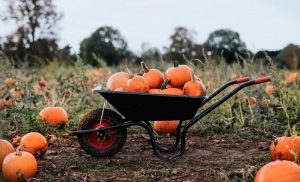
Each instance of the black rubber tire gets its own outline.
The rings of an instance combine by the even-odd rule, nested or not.
[[[87,134],[78,135],[78,139],[79,143],[84,150],[89,154],[95,157],[102,157],[111,156],[119,152],[122,148],[126,141],[127,135],[127,131],[126,127],[123,128],[115,129],[117,133],[117,138],[115,142],[109,148],[101,149],[96,148],[90,144],[90,143],[87,138]],[[78,125],[78,130],[82,130],[89,129],[89,126],[93,125],[95,122],[99,122],[101,118],[102,111],[102,107],[101,109],[97,109],[90,112],[85,115],[80,121]],[[109,121],[114,125],[120,123],[122,120],[121,116],[115,112],[111,110],[105,108],[103,116],[103,121]]]

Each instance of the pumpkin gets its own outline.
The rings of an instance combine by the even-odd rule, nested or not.
[[[156,94],[162,94],[177,95],[183,95],[183,90],[179,88],[168,87],[168,84],[169,80],[165,80],[162,84],[161,89],[151,89],[150,88],[149,93]]]
[[[129,74],[126,72],[118,72],[110,76],[106,84],[106,89],[109,90],[114,90],[119,88],[123,88],[123,90],[126,90],[127,82],[129,78]]]
[[[248,104],[249,101],[249,104],[253,106],[256,105],[257,101],[255,97],[251,96],[252,97],[243,97],[242,99],[242,103],[247,104]]]
[[[5,84],[10,88],[14,88],[16,85],[16,81],[13,79],[9,78],[5,80]]]
[[[45,121],[46,124],[51,125],[57,126],[60,123],[67,123],[68,121],[68,115],[64,108],[60,107],[47,107],[40,111],[39,115],[40,115],[42,120]]]
[[[149,90],[149,85],[147,80],[142,76],[134,76],[128,80],[127,83],[127,91],[130,92],[148,92]]]
[[[192,80],[192,77],[191,68],[186,65],[179,65],[175,62],[173,67],[169,68],[165,73],[165,77],[168,81],[169,79],[169,84],[174,87],[183,87],[185,83]]]
[[[279,137],[275,139],[270,146],[270,155],[272,160],[285,160],[294,161],[295,157],[297,157],[293,155],[297,155],[299,160],[300,158],[300,137]]]
[[[20,145],[22,145],[26,147],[22,150],[28,152],[32,154],[37,158],[41,156],[46,152],[48,148],[48,144],[46,138],[41,134],[37,132],[30,132],[22,137],[20,141]]]
[[[13,105],[13,100],[9,97],[8,96],[5,100],[5,105],[8,107],[12,107]]]
[[[267,87],[266,85],[265,91],[269,94],[273,94],[275,91],[275,87],[272,85],[268,85]]]
[[[8,181],[13,182],[24,181],[32,177],[36,174],[37,170],[37,162],[34,156],[28,152],[22,151],[21,150],[23,146],[19,146],[21,147],[18,147],[16,152],[11,153],[6,156],[4,160],[2,165],[2,169],[3,177]]]
[[[41,79],[39,84],[41,87],[45,87],[47,85],[47,81],[45,79]]]
[[[0,140],[0,149],[1,147],[0,154],[0,166],[2,166],[2,163],[5,157],[10,153],[14,152],[15,150],[11,143],[5,140],[1,139]]]
[[[176,131],[177,130],[178,122],[177,120],[171,120],[169,121],[154,121],[153,126],[154,131],[158,132],[159,133],[171,133]]]
[[[196,77],[193,73],[192,71],[192,80],[185,83],[183,89],[184,94],[190,96],[205,96],[207,92],[206,89],[206,88],[203,83],[201,79]]]
[[[143,76],[148,82],[150,90],[151,89],[156,88],[160,88],[162,83],[163,83],[164,80],[163,75],[159,70],[155,69],[149,69],[143,61],[141,63],[142,68],[144,72]]]
[[[269,163],[265,165],[259,169],[255,176],[254,182],[299,182],[300,180],[300,166],[290,161],[281,160],[277,160]]]
[[[287,81],[292,82],[293,82],[297,81],[297,73],[295,72],[291,73],[290,73],[287,78]]]
[[[10,95],[13,97],[21,97],[23,94],[19,88],[15,88],[11,90],[10,91]]]

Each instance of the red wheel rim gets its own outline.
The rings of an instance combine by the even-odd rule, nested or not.
[[[95,148],[100,149],[105,149],[110,147],[114,144],[117,139],[117,134],[116,130],[110,130],[103,133],[95,133],[87,134],[87,139],[90,144],[91,145]],[[105,127],[113,125],[112,124],[112,123],[108,121],[102,121],[100,125],[100,122],[96,123],[95,123],[87,129],[96,129]]]

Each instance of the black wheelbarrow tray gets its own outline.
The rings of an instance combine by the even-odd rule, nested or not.
[[[165,95],[145,93],[133,93],[114,91],[109,91],[98,88],[91,90],[95,93],[100,93],[121,115],[109,109],[106,109],[106,100],[104,103],[104,108],[94,110],[86,114],[79,123],[77,130],[69,131],[69,135],[77,135],[79,143],[84,150],[92,156],[99,157],[111,156],[120,151],[125,143],[127,136],[127,127],[132,126],[140,126],[146,129],[149,135],[151,144],[155,154],[161,159],[168,160],[175,160],[182,156],[185,150],[186,144],[186,135],[189,128],[194,124],[216,108],[229,98],[235,94],[240,90],[248,86],[267,82],[271,80],[270,76],[256,79],[251,79],[248,77],[244,77],[227,82],[209,96],[192,97],[190,96]],[[176,141],[167,147],[162,147],[158,142],[150,122],[156,120],[180,120],[176,132]],[[232,84],[239,84],[236,88],[231,91],[212,104],[196,116],[198,109]]]

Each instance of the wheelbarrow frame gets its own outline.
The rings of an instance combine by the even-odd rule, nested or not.
[[[181,157],[185,151],[186,147],[186,136],[189,128],[199,121],[209,113],[219,106],[228,99],[234,95],[239,91],[244,88],[249,86],[266,82],[271,81],[271,77],[264,77],[256,79],[251,79],[248,77],[245,77],[234,80],[232,80],[226,83],[219,88],[210,95],[205,97],[201,104],[200,104],[199,108],[207,103],[224,90],[231,85],[240,84],[236,88],[232,90],[200,113],[192,118],[187,123],[183,125],[184,120],[180,120],[177,129],[176,134],[176,138],[175,142],[168,147],[163,147],[157,142],[155,134],[149,121],[134,121],[126,119],[122,119],[120,124],[113,125],[102,128],[94,129],[89,129],[73,131],[69,131],[69,135],[81,135],[93,133],[97,132],[99,133],[115,129],[133,126],[140,126],[144,128],[148,132],[153,150],[157,157],[163,160],[175,160]],[[171,157],[167,157],[161,153],[172,153],[178,151],[176,154]],[[93,92],[102,94],[100,90],[99,89],[94,89]],[[178,147],[179,143],[181,145]]]

